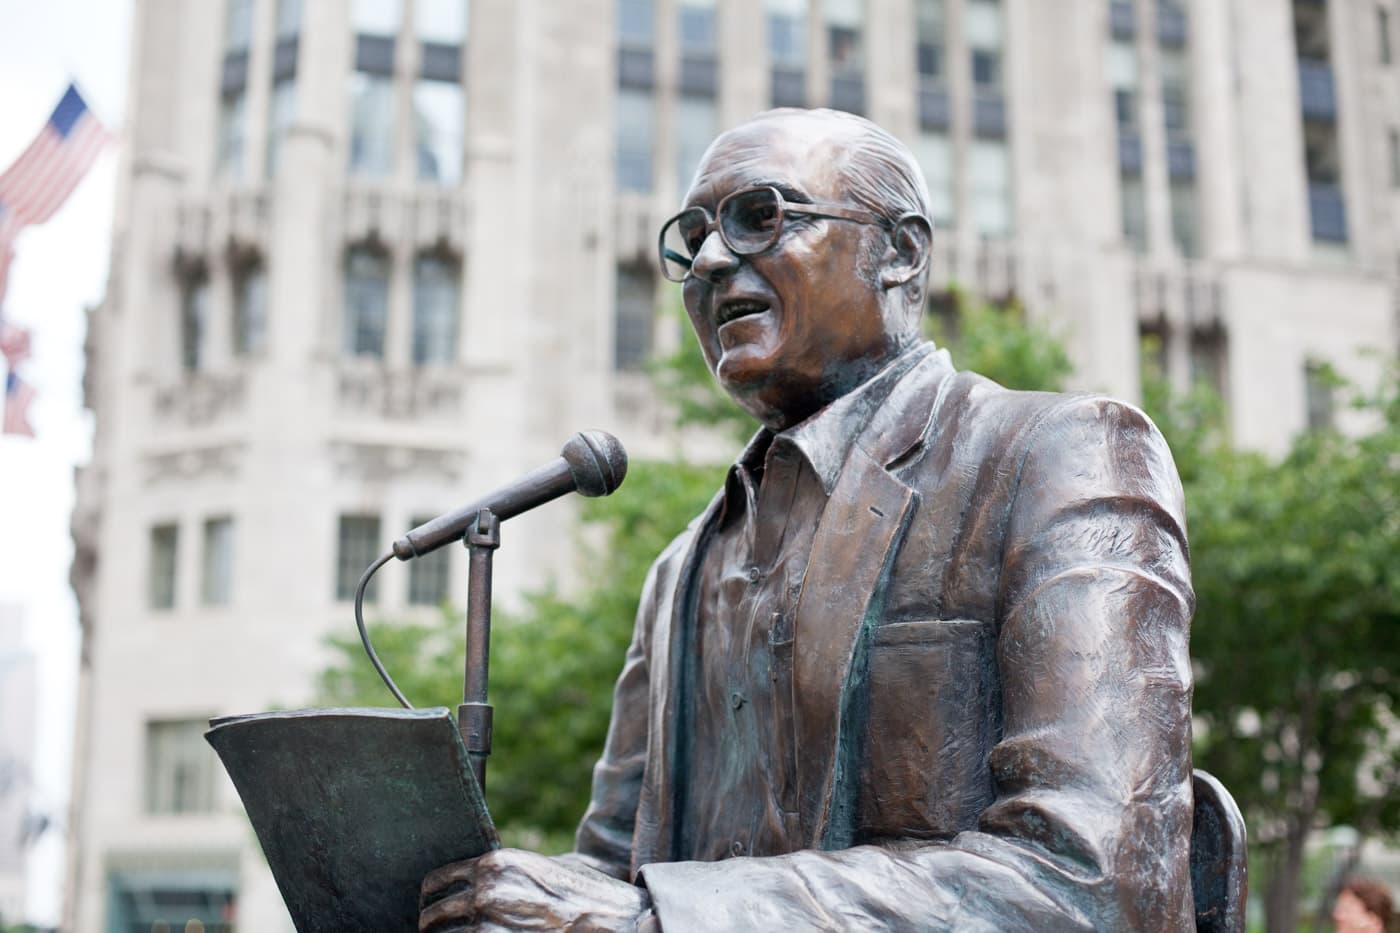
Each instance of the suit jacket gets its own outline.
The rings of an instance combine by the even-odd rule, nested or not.
[[[1151,422],[1133,407],[1096,396],[1014,392],[953,368],[941,350],[929,353],[900,380],[850,449],[818,525],[794,618],[792,738],[804,848],[786,855],[707,862],[674,862],[676,754],[683,737],[678,705],[685,626],[696,623],[688,603],[700,559],[715,529],[718,499],[655,563],[645,587],[633,639],[616,689],[611,728],[576,844],[579,854],[605,871],[646,884],[664,930],[1193,930],[1188,860],[1191,825],[1189,624],[1193,609],[1181,488],[1169,450]]]

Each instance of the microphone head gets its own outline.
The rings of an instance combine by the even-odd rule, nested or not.
[[[563,447],[561,455],[567,463],[579,494],[591,497],[610,495],[622,484],[627,470],[627,454],[617,438],[606,432],[591,430],[575,434]]]

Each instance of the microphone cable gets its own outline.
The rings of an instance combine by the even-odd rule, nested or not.
[[[354,601],[354,612],[355,620],[363,646],[369,659],[383,681],[404,708],[410,710],[414,708],[397,686],[375,652],[363,617],[362,604],[366,588],[373,574],[396,555],[390,550],[375,560],[361,576],[356,589]]]

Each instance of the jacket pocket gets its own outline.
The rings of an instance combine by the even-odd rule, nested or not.
[[[946,838],[975,827],[979,814],[993,801],[992,785],[987,763],[999,714],[993,632],[990,624],[976,619],[891,622],[874,629],[869,655],[867,716],[858,818],[863,838]]]

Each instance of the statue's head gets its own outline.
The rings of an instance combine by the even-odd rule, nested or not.
[[[683,282],[684,304],[711,372],[740,406],[775,431],[794,425],[862,383],[917,338],[931,237],[927,189],[921,171],[907,147],[870,121],[841,111],[780,109],[764,113],[720,136],[705,153],[681,211],[662,233],[662,262],[668,278]]]

